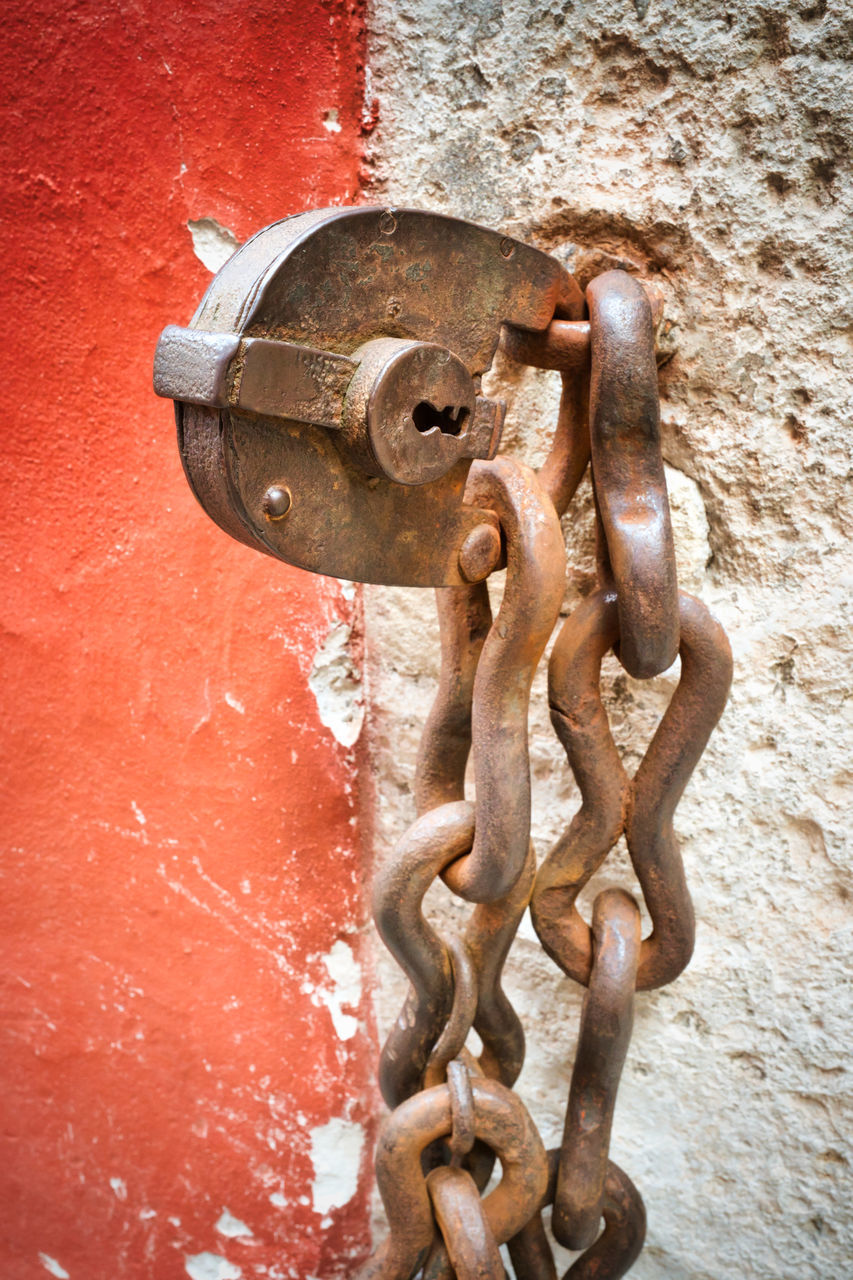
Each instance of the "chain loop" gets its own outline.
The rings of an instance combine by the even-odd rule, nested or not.
[[[444,938],[451,960],[453,991],[453,1002],[451,1012],[438,1040],[431,1052],[423,1078],[423,1087],[430,1087],[450,1079],[450,1068],[463,1049],[476,1013],[478,994],[477,974],[470,953],[464,940],[454,933],[447,933]]]
[[[586,289],[590,316],[590,434],[593,480],[610,570],[616,587],[620,630],[620,660],[630,674],[641,679],[658,674],[673,664],[678,651],[678,614],[675,554],[661,449],[659,403],[651,305],[640,284],[624,271],[609,271],[595,278]]]
[[[423,814],[445,803],[464,800],[466,767],[471,747],[474,686],[480,655],[493,622],[487,585],[483,582],[468,587],[436,589],[435,595],[440,629],[441,659],[439,686],[420,740],[415,777],[415,797],[418,814]]]
[[[451,1109],[451,1135],[449,1145],[452,1166],[461,1166],[462,1159],[472,1150],[476,1137],[475,1130],[474,1103],[470,1072],[467,1063],[458,1057],[448,1064],[447,1073],[447,1083],[450,1095]]]
[[[530,788],[527,731],[528,702],[533,675],[556,622],[565,589],[566,558],[559,519],[530,469],[508,459],[500,458],[490,463],[472,465],[465,499],[476,505],[492,507],[498,513],[507,548],[507,577],[501,609],[482,646],[473,686],[472,741],[478,814],[472,851],[442,872],[446,884],[459,896],[474,902],[489,902],[506,896],[519,876],[527,852],[530,826]]]
[[[463,1169],[445,1166],[434,1170],[427,1176],[426,1183],[435,1216],[444,1244],[450,1268],[458,1280],[503,1280],[504,1272],[499,1251],[477,1187],[469,1174]],[[428,1269],[431,1276],[437,1275],[438,1267],[434,1264]]]
[[[548,682],[553,721],[582,794],[583,804],[565,835],[558,841],[538,873],[531,905],[532,920],[545,950],[568,975],[588,986],[592,964],[592,935],[575,906],[578,895],[623,833],[653,924],[652,934],[641,943],[637,990],[647,990],[670,983],[690,961],[694,937],[694,917],[671,817],[724,707],[731,679],[731,652],[723,629],[697,599],[679,592],[682,667],[679,683],[633,781],[629,782],[610,732],[600,693],[600,661],[619,636],[616,599],[601,590],[585,601],[565,623],[551,657]]]
[[[597,1234],[604,1204],[610,1134],[617,1091],[632,1032],[634,995],[641,934],[640,912],[632,897],[620,889],[610,889],[598,894],[593,909],[594,956],[589,987],[584,999],[576,1057],[571,1081],[552,1220],[552,1232],[560,1243],[573,1250],[584,1250],[592,1244]]]
[[[646,1231],[646,1215],[642,1198],[630,1178],[614,1162],[608,1161],[602,1210],[604,1221],[604,1229],[598,1239],[565,1271],[563,1280],[620,1280],[630,1269],[642,1250]],[[542,1222],[541,1212],[554,1202],[561,1149],[548,1151],[549,1182],[539,1210],[531,1220],[508,1244],[516,1280],[556,1280],[557,1274],[552,1251]]]
[[[452,1127],[450,1091],[446,1085],[423,1091],[405,1101],[387,1117],[381,1129],[376,1156],[376,1176],[389,1224],[389,1235],[359,1273],[359,1280],[409,1280],[423,1263],[433,1240],[435,1226],[420,1156],[433,1142],[450,1134]],[[502,1165],[502,1180],[483,1200],[483,1211],[498,1245],[515,1236],[532,1217],[545,1194],[548,1178],[546,1157],[539,1134],[518,1096],[496,1081],[474,1077],[471,1082],[474,1101],[475,1135],[496,1152]]]
[[[429,1056],[451,1012],[453,1000],[453,977],[448,947],[424,918],[421,907],[424,895],[442,868],[470,847],[474,830],[474,806],[462,802],[444,805],[417,820],[396,847],[393,855],[375,881],[373,899],[374,919],[380,936],[406,973],[412,985],[403,1008],[382,1049],[379,1070],[380,1088],[388,1106],[396,1106],[419,1089]]]

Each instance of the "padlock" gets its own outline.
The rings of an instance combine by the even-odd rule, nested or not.
[[[167,327],[157,347],[154,386],[158,394],[175,400],[181,456],[191,487],[207,513],[234,538],[303,569],[357,581],[444,587],[487,577],[502,552],[495,513],[463,501],[471,461],[495,457],[500,441],[505,406],[480,395],[482,375],[489,369],[504,323],[536,333],[546,330],[554,316],[578,320],[584,301],[575,280],[552,256],[499,233],[432,212],[361,207],[315,211],[276,222],[247,241],[216,275],[188,328]]]

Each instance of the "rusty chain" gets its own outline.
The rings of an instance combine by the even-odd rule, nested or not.
[[[556,317],[543,333],[504,326],[503,349],[518,362],[560,371],[564,385],[552,448],[539,474],[506,457],[472,464],[464,500],[497,515],[507,575],[501,610],[493,620],[485,581],[436,590],[443,657],[439,688],[422,737],[414,783],[418,816],[375,881],[373,905],[377,931],[410,980],[409,994],[380,1054],[380,1088],[391,1111],[382,1127],[375,1161],[390,1234],[360,1271],[360,1280],[498,1280],[506,1273],[498,1247],[506,1244],[517,1280],[551,1280],[557,1271],[541,1214],[550,1205],[554,1239],[580,1254],[566,1274],[577,1280],[617,1280],[633,1266],[645,1238],[645,1206],[629,1177],[608,1158],[617,1088],[631,1037],[635,994],[671,983],[689,962],[694,940],[693,911],[673,824],[674,810],[726,704],[732,660],[724,631],[699,601],[679,590],[661,450],[652,306],[644,289],[624,271],[594,278],[586,292],[588,320]],[[512,1089],[524,1060],[524,1032],[500,982],[504,963],[527,905],[542,946],[558,967],[586,989],[561,1147],[547,1154],[528,1112]],[[597,520],[598,588],[563,622],[549,662],[550,715],[582,796],[580,808],[537,872],[530,836],[531,805],[526,718],[533,675],[559,618],[567,564],[559,522],[590,462]],[[651,678],[681,659],[680,681],[638,770],[629,778],[612,737],[600,690],[600,663],[611,649],[634,678]],[[589,927],[577,908],[578,895],[623,835],[653,928],[645,939],[635,898],[619,888],[597,894]],[[437,878],[472,907],[462,936],[441,936],[422,913],[424,895]],[[475,801],[465,799],[468,756],[473,763]],[[472,1028],[483,1043],[479,1059],[464,1046]],[[489,1190],[495,1159],[502,1176]]]

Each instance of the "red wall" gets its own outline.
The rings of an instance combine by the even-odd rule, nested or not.
[[[156,3],[30,0],[4,14],[4,269],[6,300],[2,638],[4,664],[3,1037],[0,1275],[5,1280],[138,1280],[185,1278],[188,1259],[207,1252],[210,1278],[344,1276],[366,1247],[367,1152],[356,1197],[324,1219],[311,1206],[310,1130],[336,1116],[366,1121],[374,1051],[364,998],[358,1035],[340,1041],[317,988],[331,983],[321,958],[339,938],[356,950],[364,918],[354,760],[321,724],[306,680],[318,643],[351,610],[336,584],[281,566],[228,540],[196,506],[180,470],[171,407],[150,394],[152,355],[162,325],[187,321],[210,276],[194,255],[186,219],[213,216],[241,237],[288,212],[355,199],[360,148],[362,17],[359,4],[300,0]],[[250,1226],[251,1239],[228,1238],[215,1227],[224,1208]],[[338,110],[339,133],[322,126],[328,110]]]

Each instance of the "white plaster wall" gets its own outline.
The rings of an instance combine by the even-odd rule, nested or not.
[[[850,853],[845,844],[849,814],[849,692],[851,322],[850,273],[851,11],[819,0],[728,4],[598,0],[372,0],[369,64],[381,122],[370,143],[371,200],[450,211],[510,231],[557,254],[585,279],[618,262],[662,285],[666,296],[661,382],[664,434],[683,585],[701,595],[727,626],[735,654],[735,681],[728,709],[678,811],[677,823],[699,922],[696,954],[686,974],[664,991],[638,997],[635,1030],[616,1115],[612,1153],[639,1185],[650,1217],[646,1249],[632,1272],[640,1280],[840,1280],[853,1274],[849,1168]],[[376,771],[376,846],[380,859],[413,817],[411,783],[417,739],[434,691],[438,659],[431,593],[371,588],[367,597],[369,742]],[[526,920],[509,965],[508,987],[528,1029],[528,1062],[518,1087],[551,1145],[559,1138],[576,1031],[580,991],[545,959]],[[547,716],[541,675],[531,717],[535,839],[540,857],[569,820],[578,799]],[[509,400],[509,447],[536,463],[544,454],[557,402],[556,376],[498,368],[491,383]],[[672,674],[640,686],[609,662],[608,693],[617,739],[635,765],[673,685]],[[592,585],[592,513],[586,484],[564,522],[572,565],[566,609]],[[386,1030],[403,994],[392,965],[382,961],[381,1030]],[[632,880],[623,858],[616,858],[597,882]]]

